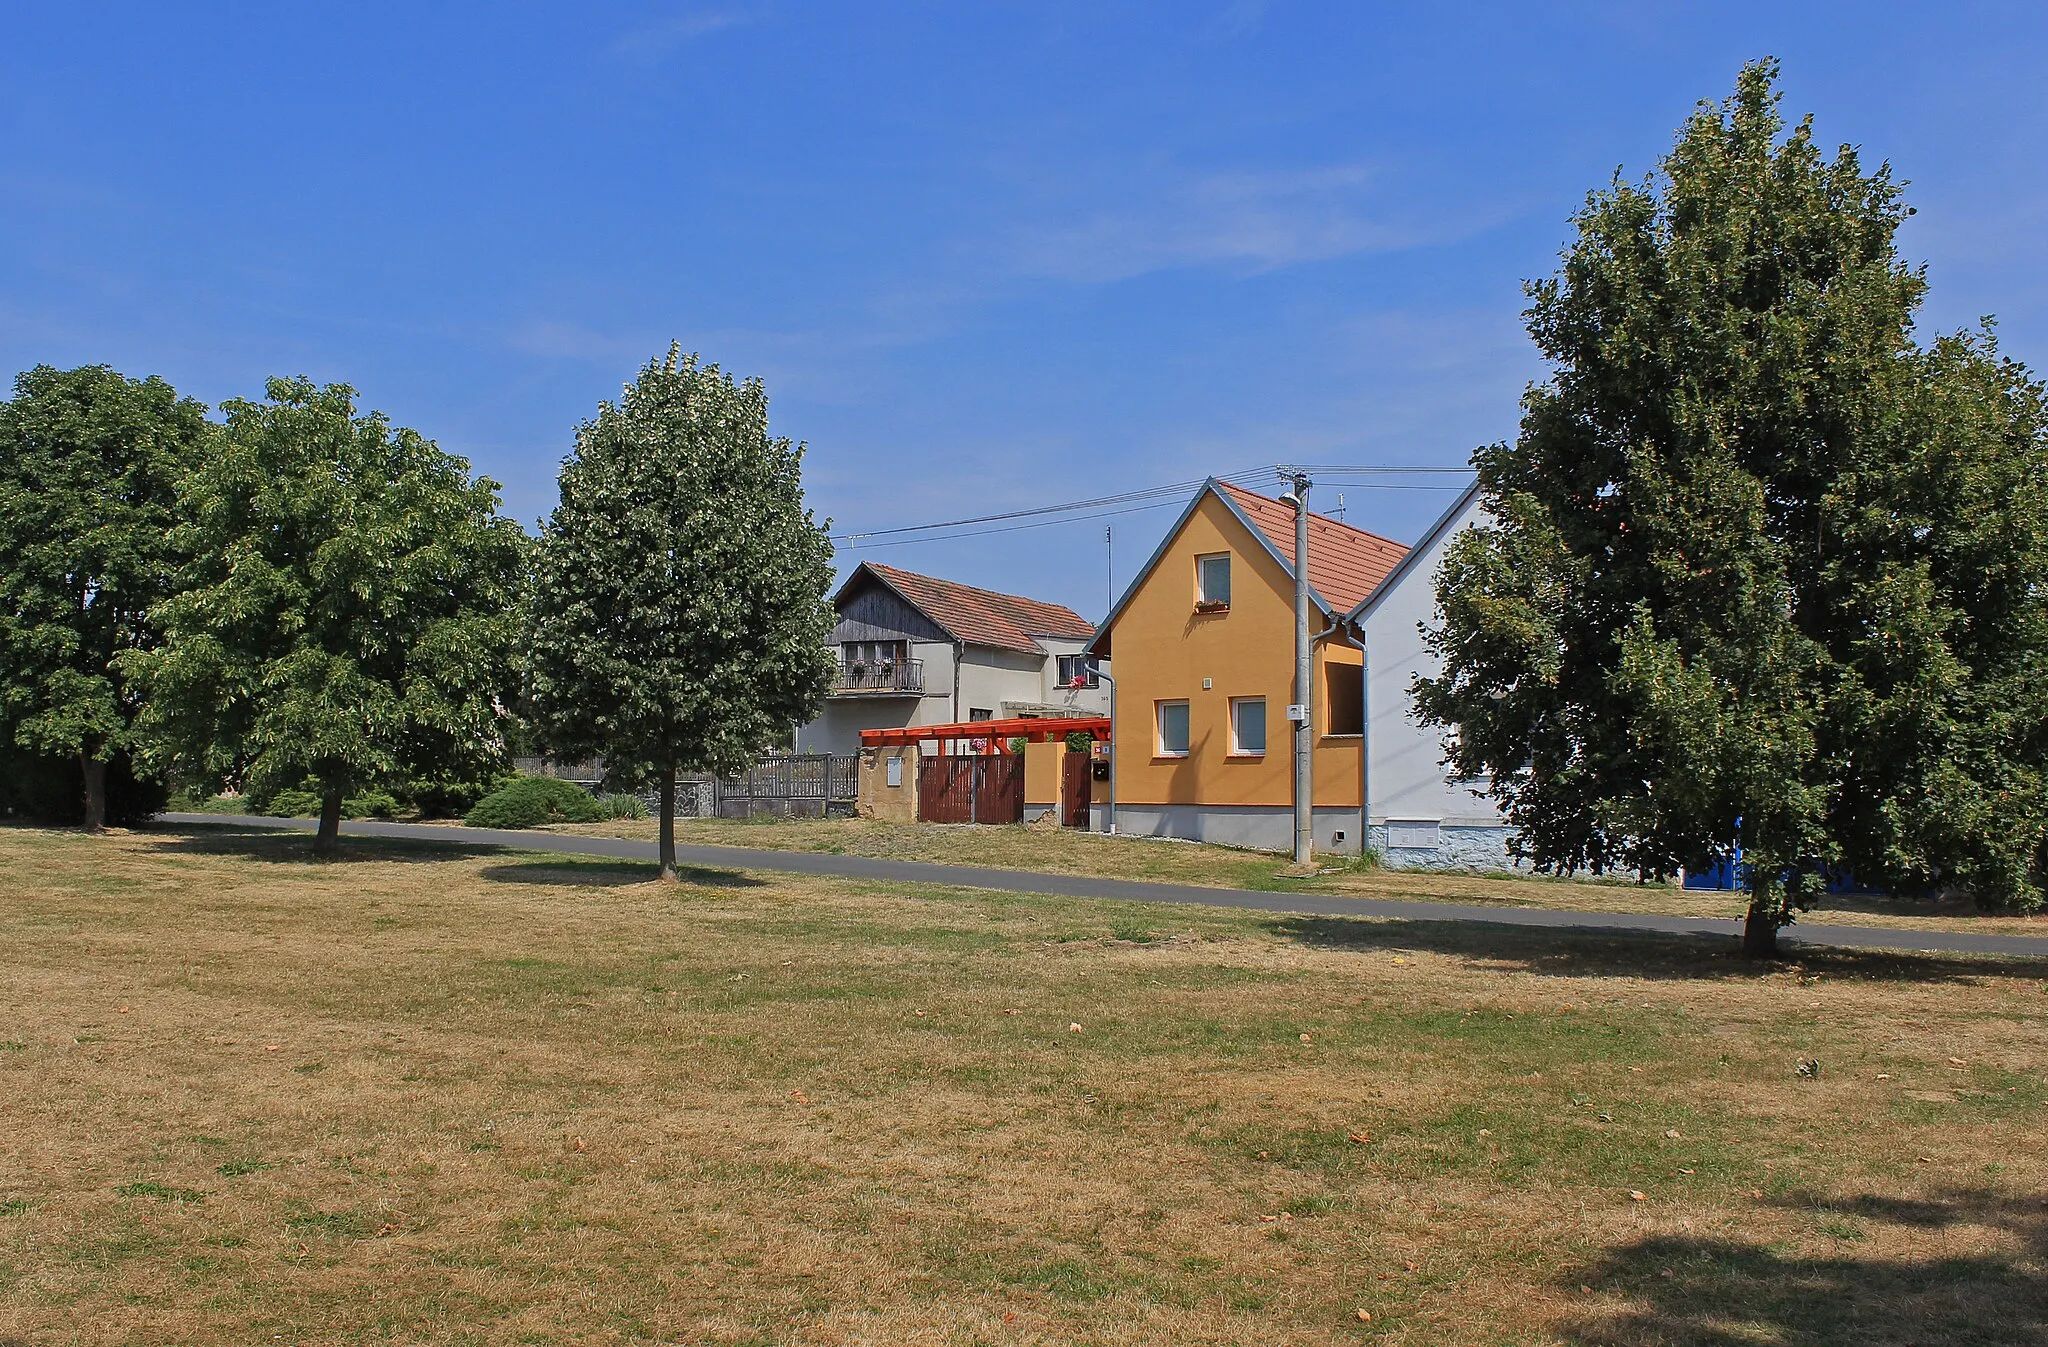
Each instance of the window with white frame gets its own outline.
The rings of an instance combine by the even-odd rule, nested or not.
[[[1230,704],[1231,754],[1235,756],[1262,756],[1266,751],[1267,740],[1266,699],[1262,697],[1232,698]]]
[[[1227,608],[1231,600],[1231,558],[1229,553],[1202,555],[1196,558],[1196,587],[1197,603],[1204,607]]]
[[[1057,673],[1059,686],[1066,688],[1099,688],[1100,682],[1095,663],[1091,656],[1085,654],[1057,655]]]
[[[1190,735],[1189,704],[1186,700],[1174,701],[1163,701],[1156,703],[1157,741],[1157,755],[1165,757],[1185,757],[1189,751]]]

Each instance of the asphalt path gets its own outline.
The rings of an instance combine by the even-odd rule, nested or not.
[[[1740,934],[1740,920],[1345,897],[1313,893],[1260,891],[1044,873],[811,852],[677,844],[677,862],[683,866],[736,869],[1135,902],[1189,904],[1291,914],[1428,922],[1457,922],[1602,933],[1650,933],[1732,938]],[[2048,937],[1810,923],[1802,921],[1780,932],[1783,943],[1821,947],[1980,954],[2048,958]],[[657,859],[655,843],[534,831],[495,830],[453,826],[354,821],[341,824],[344,835],[470,846],[495,847],[645,861]],[[196,813],[159,814],[161,822],[291,831],[313,831],[313,820]]]

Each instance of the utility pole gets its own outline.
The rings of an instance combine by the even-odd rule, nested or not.
[[[1290,470],[1291,488],[1282,498],[1295,509],[1295,702],[1287,708],[1292,733],[1294,776],[1294,833],[1293,860],[1298,865],[1306,865],[1313,859],[1312,708],[1312,654],[1310,642],[1309,522],[1308,499],[1312,483],[1306,473]]]
[[[1111,725],[1111,735],[1107,750],[1108,774],[1108,793],[1105,823],[1105,833],[1113,834],[1117,833],[1116,800],[1117,762],[1116,718],[1117,704],[1117,685],[1113,677],[1096,669],[1095,674],[1100,681],[1108,682],[1110,687],[1109,709]],[[1107,595],[1108,606],[1105,610],[1105,626],[1116,605],[1113,570],[1113,526],[1105,526]]]

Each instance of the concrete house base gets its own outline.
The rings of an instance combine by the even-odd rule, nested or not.
[[[1508,852],[1511,828],[1485,820],[1375,821],[1367,843],[1389,868],[1471,871],[1513,871],[1524,867]],[[1120,805],[1117,811],[1117,831],[1125,835],[1174,838],[1282,853],[1292,850],[1294,813],[1288,807]],[[1318,854],[1356,857],[1359,853],[1357,808],[1330,807],[1313,810],[1314,845]],[[1092,808],[1091,830],[1107,830],[1107,807],[1099,803]]]

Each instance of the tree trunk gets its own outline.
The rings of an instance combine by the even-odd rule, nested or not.
[[[1742,940],[1742,951],[1745,957],[1759,959],[1777,958],[1778,952],[1778,933],[1781,923],[1779,913],[1762,894],[1753,897],[1747,912]]]
[[[105,832],[107,763],[89,753],[81,754],[83,785],[84,828],[87,832],[97,834]]]
[[[329,789],[323,793],[318,828],[316,833],[314,851],[317,856],[332,857],[339,855],[339,828],[343,795],[339,789]]]
[[[674,822],[676,789],[675,771],[671,768],[663,770],[659,792],[659,877],[662,882],[675,883],[678,879],[675,851]]]

